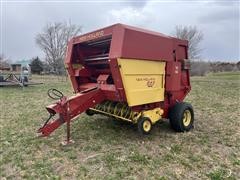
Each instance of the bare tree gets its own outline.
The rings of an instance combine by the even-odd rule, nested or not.
[[[54,72],[61,73],[64,71],[64,66],[63,62],[67,45],[68,40],[74,36],[75,36],[81,32],[81,27],[74,25],[70,23],[54,22],[56,23],[50,23],[45,26],[42,33],[37,34],[36,38],[36,42],[38,46],[42,49],[45,54],[45,58],[48,63],[52,68]]]
[[[203,38],[204,37],[202,32],[198,30],[196,26],[185,26],[179,25],[175,27],[175,30],[173,34],[176,37],[181,39],[188,40],[189,42],[189,47],[188,52],[190,60],[191,59],[196,59],[200,58],[201,49],[200,49],[199,45]]]

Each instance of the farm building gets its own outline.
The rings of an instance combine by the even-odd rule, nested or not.
[[[16,62],[12,64],[11,65],[11,71],[18,72],[20,72],[22,67],[24,66],[25,67],[29,67],[31,62],[29,61],[31,60],[21,60]]]

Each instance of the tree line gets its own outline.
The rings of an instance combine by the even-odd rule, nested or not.
[[[240,61],[236,62],[237,63],[231,62],[219,62],[221,61],[212,62],[197,60],[193,60],[195,61],[191,61],[191,65],[190,74],[193,76],[203,76],[210,72],[225,72],[240,71]],[[30,67],[31,66],[32,73],[39,74],[54,74],[54,72],[51,72],[51,68],[46,62],[42,61],[37,57],[36,57],[32,59],[31,63]]]

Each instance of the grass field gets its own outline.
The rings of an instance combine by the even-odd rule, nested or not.
[[[65,139],[65,125],[57,130],[48,138],[36,138],[36,131],[47,115],[44,107],[52,102],[46,95],[46,91],[50,88],[56,88],[68,95],[72,94],[71,86],[66,80],[57,78],[43,77],[34,78],[44,82],[44,85],[32,86],[24,88],[18,87],[0,88],[0,105],[1,115],[0,130],[1,134],[0,145],[0,179],[97,179],[203,179],[240,179],[240,73],[220,73],[209,75],[205,77],[192,77],[192,90],[186,100],[193,105],[195,112],[195,128],[189,133],[175,133],[170,127],[167,121],[161,122],[155,125],[151,134],[146,137],[140,137],[133,125],[121,125],[106,117],[98,115],[89,117],[84,114],[72,123],[72,134],[75,144],[65,147],[61,146],[60,142]]]

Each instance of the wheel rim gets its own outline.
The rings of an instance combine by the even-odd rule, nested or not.
[[[151,122],[147,120],[143,122],[143,129],[145,132],[149,132],[151,128]]]
[[[183,124],[185,127],[189,126],[189,125],[191,122],[192,117],[191,114],[190,109],[189,111],[188,109],[184,111],[183,118]]]

